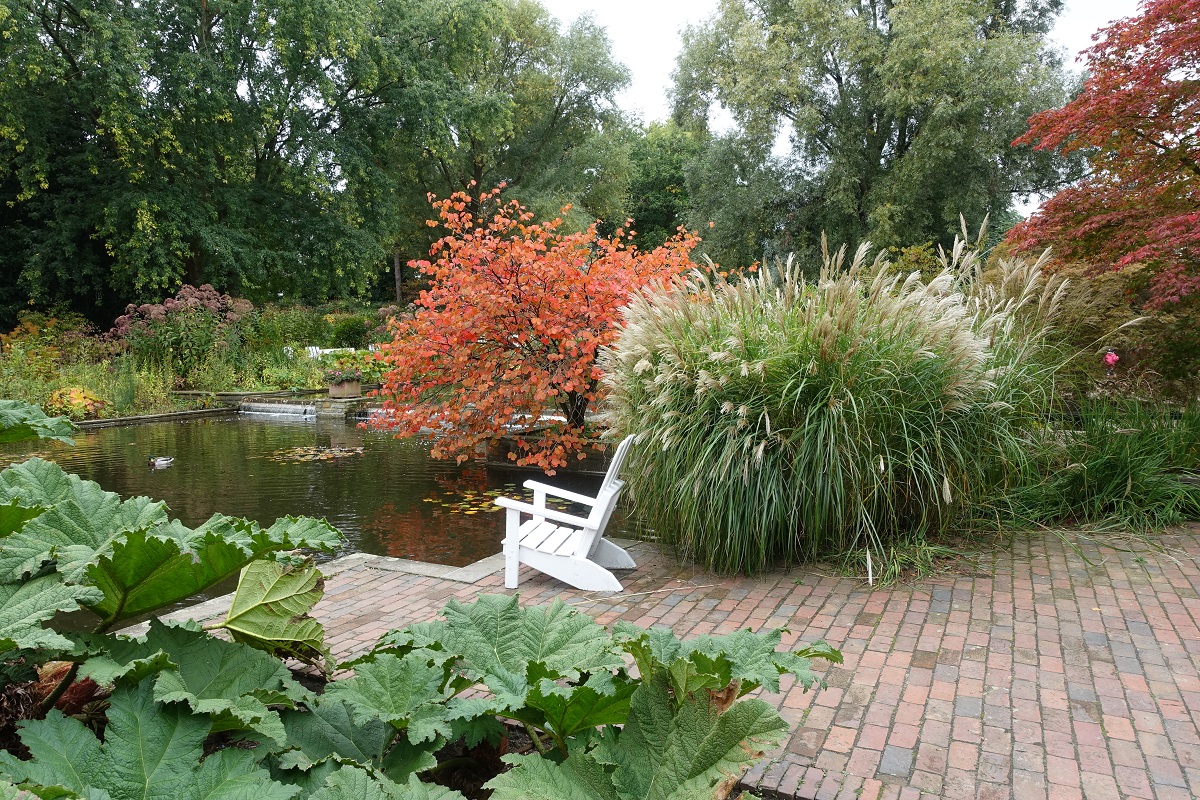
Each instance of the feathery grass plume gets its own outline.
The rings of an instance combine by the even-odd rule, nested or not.
[[[640,434],[627,471],[633,496],[646,521],[664,540],[709,567],[722,571],[759,571],[779,561],[811,560],[869,547],[881,561],[894,542],[943,530],[979,499],[1005,484],[1024,461],[1028,432],[1043,418],[1054,380],[1045,342],[1061,293],[1061,285],[1042,276],[1042,261],[1003,260],[997,277],[985,282],[978,253],[959,241],[950,253],[940,253],[942,271],[930,279],[893,273],[883,252],[871,259],[869,244],[859,247],[845,269],[846,248],[831,253],[823,242],[824,264],[819,278],[808,282],[790,260],[753,277],[724,279],[694,272],[671,286],[637,295],[628,307],[621,336],[599,358],[609,391],[606,419],[620,434]]]

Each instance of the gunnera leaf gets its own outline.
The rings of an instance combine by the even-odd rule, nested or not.
[[[94,602],[102,595],[98,590],[90,587],[65,585],[57,575],[46,575],[22,583],[14,584],[0,584],[0,651],[15,647],[26,649],[44,648],[49,649],[71,649],[73,643],[58,633],[42,627],[41,623],[53,617],[57,612],[78,610],[80,603]]]
[[[667,628],[642,629],[620,621],[615,628],[615,637],[634,658],[641,675],[648,679],[663,670],[667,671],[676,700],[681,703],[689,694],[702,690],[719,690],[737,681],[739,696],[761,686],[771,691],[779,691],[779,677],[784,674],[793,674],[806,690],[821,679],[811,669],[813,658],[820,658],[841,664],[841,653],[821,641],[795,652],[779,651],[783,631],[775,630],[756,633],[745,629],[723,636],[704,635],[685,641],[680,640]]]
[[[121,800],[164,800],[182,797],[188,800],[289,800],[297,790],[277,783],[249,757],[232,754],[201,763],[204,742],[211,726],[207,715],[196,715],[180,704],[163,705],[154,701],[151,685],[144,683],[131,687],[121,687],[112,695],[103,742],[78,721],[52,709],[45,719],[20,722],[20,736],[32,757],[24,762],[7,753],[0,753],[0,772],[15,783],[63,787],[78,794],[96,798],[104,793]]]
[[[39,406],[21,401],[5,399],[0,401],[0,444],[35,439],[50,439],[73,445],[74,441],[71,435],[75,428],[71,421],[64,417],[48,417]]]
[[[464,670],[478,678],[491,674],[508,674],[525,675],[529,663],[541,663],[549,675],[577,681],[581,673],[617,669],[625,664],[606,629],[591,618],[572,609],[557,599],[548,607],[520,607],[516,596],[486,595],[468,606],[452,599],[444,611],[446,622],[439,635],[443,648],[461,655]]]
[[[333,682],[326,690],[325,697],[345,703],[350,708],[356,719],[365,720],[380,718],[407,732],[409,740],[415,744],[433,740],[438,736],[448,736],[451,732],[444,703],[448,697],[444,687],[445,672],[418,655],[414,654],[401,658],[390,655],[383,655],[358,667],[353,678]]]
[[[382,777],[373,775],[366,770],[354,767],[346,766],[327,776],[323,786],[310,796],[310,800],[400,800],[466,800],[461,793],[437,785],[421,783],[414,775],[404,784],[399,784]]]
[[[168,518],[164,505],[142,497],[123,501],[94,483],[68,475],[55,465],[35,459],[0,473],[0,502],[18,501],[26,508],[43,508],[43,512],[0,541],[0,578],[16,579],[52,561],[66,582],[96,585],[105,593],[102,599],[89,607],[102,618],[102,626],[110,627],[119,621],[186,598],[230,576],[254,559],[300,547],[331,549],[340,542],[340,533],[321,520],[286,517],[264,530],[254,522],[217,515],[194,530]]]
[[[632,697],[628,722],[617,737],[601,740],[592,753],[598,762],[615,766],[612,779],[622,798],[657,800],[711,796],[712,788],[724,780],[738,776],[768,748],[777,744],[787,732],[787,724],[770,705],[756,699],[738,701],[722,713],[705,697],[691,697],[678,709],[672,702],[665,675],[660,674],[654,680],[642,683]]]
[[[308,698],[308,693],[292,677],[286,666],[266,653],[243,644],[218,639],[203,631],[183,626],[167,625],[152,619],[144,644],[147,652],[163,651],[177,667],[162,671],[154,683],[154,698],[160,702],[184,702],[195,712],[212,716],[212,731],[231,730],[255,730],[282,745],[287,737],[278,715],[268,704],[292,705]]]
[[[283,710],[280,715],[287,734],[288,749],[276,760],[282,768],[310,769],[314,765],[330,757],[367,766],[378,766],[391,743],[397,736],[397,729],[380,718],[356,720],[345,703],[321,696],[309,710]]]
[[[609,769],[581,748],[572,747],[569,757],[560,762],[538,755],[505,755],[502,760],[514,765],[513,769],[501,774],[487,783],[485,787],[493,790],[492,800],[560,800],[565,797],[574,800],[622,800],[613,783]]]
[[[290,657],[322,667],[328,674],[331,660],[324,646],[324,630],[322,625],[308,614],[323,595],[323,580],[320,571],[310,563],[297,566],[268,561],[254,561],[243,570],[232,604],[222,625],[235,640],[282,657]]]

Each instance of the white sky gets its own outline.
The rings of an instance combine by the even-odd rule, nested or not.
[[[666,119],[669,115],[666,93],[680,46],[680,31],[689,24],[696,24],[710,17],[716,10],[718,0],[541,0],[543,5],[564,24],[590,11],[597,23],[608,30],[615,58],[632,70],[631,87],[619,96],[618,101],[623,109],[640,115],[645,122]],[[1051,36],[1067,50],[1069,64],[1078,51],[1089,45],[1091,35],[1112,20],[1137,14],[1138,0],[1069,0]]]

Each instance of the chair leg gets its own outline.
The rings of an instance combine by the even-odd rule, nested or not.
[[[602,537],[597,544],[589,559],[603,567],[610,569],[631,569],[636,567],[636,563],[625,550]]]
[[[514,589],[518,587],[520,566],[519,559],[519,545],[518,532],[520,521],[520,512],[514,509],[507,509],[506,536],[503,543],[503,550],[505,558],[505,588]]]

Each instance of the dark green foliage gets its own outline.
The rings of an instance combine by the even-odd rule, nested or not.
[[[50,439],[73,444],[71,436],[74,426],[69,420],[63,417],[49,417],[37,407],[17,400],[0,400],[0,443],[16,442],[34,438]]]
[[[391,167],[399,140],[438,130],[445,116],[439,110],[453,86],[446,65],[471,52],[491,21],[493,6],[488,0],[421,1],[381,4],[352,0],[331,5],[309,0],[261,0],[237,5],[216,0],[195,8],[173,2],[130,3],[125,0],[46,1],[32,4],[6,2],[0,51],[0,185],[8,202],[0,210],[0,227],[8,244],[1,273],[26,295],[40,302],[67,301],[101,319],[128,300],[157,300],[183,283],[210,283],[243,297],[317,301],[331,296],[361,294],[371,286],[395,237],[404,163]]]
[[[628,216],[633,219],[638,236],[636,243],[641,250],[651,250],[663,244],[676,233],[678,228],[689,224],[690,203],[685,168],[703,151],[703,136],[671,124],[652,123],[644,133],[635,139],[630,156],[633,170],[629,188],[630,201]]]
[[[998,507],[1019,525],[1117,522],[1121,527],[1141,531],[1156,530],[1188,520],[1200,518],[1200,409],[1193,405],[1180,411],[1133,400],[1089,400],[1081,404],[1077,417],[1068,417],[1047,430],[1040,457],[1023,484],[1006,496]]]

